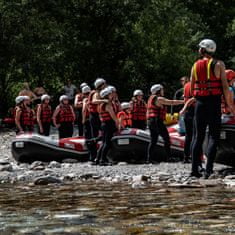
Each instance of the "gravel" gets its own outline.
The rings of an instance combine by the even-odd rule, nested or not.
[[[146,187],[150,185],[156,185],[163,184],[172,187],[184,188],[201,187],[212,187],[221,185],[229,187],[235,187],[235,169],[223,165],[215,164],[215,173],[207,180],[198,179],[189,177],[191,166],[191,164],[183,164],[182,162],[172,163],[148,164],[129,164],[122,162],[112,166],[96,166],[92,165],[88,162],[84,163],[59,163],[54,161],[49,163],[39,162],[34,162],[31,164],[21,164],[16,162],[12,157],[10,148],[12,139],[15,137],[15,133],[10,130],[0,132],[0,183],[22,183],[38,185],[43,184],[61,184],[70,181],[84,181],[91,180],[95,181],[100,180],[112,183],[127,182],[133,188]]]

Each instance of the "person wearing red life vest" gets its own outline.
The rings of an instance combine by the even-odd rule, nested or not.
[[[60,103],[56,108],[53,114],[53,123],[58,130],[59,132],[59,136],[60,140],[62,138],[72,137],[73,135],[73,130],[75,118],[75,114],[73,109],[71,105],[69,104],[69,100],[67,96],[66,95],[62,95],[59,99]]]
[[[87,148],[89,152],[89,161],[90,161],[94,162],[96,158],[97,152],[96,141],[93,137],[92,139],[92,134],[90,122],[89,118],[88,99],[88,97],[91,91],[90,87],[87,85],[82,88],[82,92],[84,99],[83,98],[82,113],[82,122],[84,130],[84,135],[86,142]]]
[[[229,97],[230,101],[233,105],[234,107],[235,105],[235,71],[231,70],[232,69],[228,69],[226,70],[225,70],[227,81],[228,79],[229,89]],[[226,104],[224,97],[222,99],[222,112],[225,114],[230,114],[231,112],[227,105]]]
[[[146,104],[143,98],[143,91],[138,89],[134,91],[132,100],[130,101],[132,117],[132,127],[134,128],[143,129],[143,131],[146,127],[146,113],[147,109]]]
[[[51,135],[50,134],[50,129],[52,118],[52,110],[50,104],[49,106],[50,100],[50,96],[46,94],[45,94],[41,96],[41,104],[38,104],[36,114],[37,121],[39,129],[39,134],[47,136]]]
[[[213,172],[213,165],[215,158],[220,136],[221,114],[221,95],[224,94],[225,100],[232,113],[234,113],[234,109],[229,98],[229,89],[226,77],[224,63],[220,60],[215,60],[213,56],[216,50],[216,43],[210,39],[204,39],[199,44],[199,53],[200,57],[194,64],[191,71],[191,88],[192,94],[196,100],[195,107],[194,119],[195,137],[192,146],[192,169],[191,176],[200,178],[202,176],[198,170],[200,163],[200,156],[202,152],[202,147],[206,132],[208,126],[208,143],[206,153],[207,157],[206,170],[205,168],[204,178],[207,179]]]
[[[112,100],[112,89],[111,89],[107,87],[100,92],[100,95],[101,99],[108,100],[108,104],[107,102],[100,103],[98,108],[99,112],[100,122],[101,120],[102,138],[102,145],[99,150],[96,161],[98,163],[101,165],[108,165],[109,163],[107,156],[108,151],[111,147],[111,140],[119,125],[119,123],[115,113],[113,109]]]
[[[151,140],[148,147],[147,158],[146,163],[149,163],[153,161],[154,157],[154,150],[156,146],[156,144],[158,140],[158,136],[161,135],[164,141],[164,145],[167,157],[167,161],[171,160],[170,139],[168,131],[164,123],[165,118],[166,114],[166,106],[169,105],[178,105],[183,104],[184,100],[169,100],[165,98],[164,97],[164,93],[163,86],[160,84],[156,84],[151,87],[150,92],[151,90],[151,95],[148,100],[147,105],[147,116],[148,124],[150,132]]]
[[[30,105],[30,98],[27,96],[18,96],[16,99],[17,107],[16,105],[15,118],[15,122],[17,129],[16,133],[18,134],[22,134],[26,132],[33,132],[34,126],[34,122],[35,114],[33,110],[29,107]]]
[[[78,90],[76,96],[75,94],[74,107],[76,111],[77,117],[78,133],[79,136],[83,136],[83,132],[82,115],[83,98],[84,98],[82,91],[82,88],[89,85],[86,84],[88,83],[82,83],[80,86],[80,90]]]
[[[117,117],[119,121],[120,129],[123,129],[132,127],[132,120],[131,107],[129,102],[125,102],[121,103],[122,112],[121,110],[117,115]]]
[[[101,101],[99,93],[100,93],[100,91],[106,87],[106,81],[102,78],[97,78],[95,82],[94,83],[95,90],[91,91],[88,98],[88,102],[89,116],[92,134],[93,139],[94,138],[97,138],[99,134],[101,123],[99,118],[99,114],[97,109],[99,104],[106,101]],[[107,100],[106,102],[108,102]]]
[[[109,85],[108,87],[112,90],[112,103],[115,114],[117,114],[120,110],[121,112],[121,106],[118,96],[116,88],[113,86]]]

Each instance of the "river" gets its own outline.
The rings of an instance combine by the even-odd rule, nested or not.
[[[98,235],[103,234],[118,235],[131,234],[129,235],[157,234],[161,235],[170,234],[216,234],[220,235],[225,234],[235,234],[235,193],[234,189],[220,187],[204,188],[178,189],[154,186],[136,189],[131,188],[129,184],[121,183],[112,184],[92,181],[86,181],[87,182],[72,183],[61,185],[39,186],[9,185],[1,185],[0,192],[0,234],[63,234]]]

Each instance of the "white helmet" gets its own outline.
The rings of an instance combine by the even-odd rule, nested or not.
[[[144,95],[142,90],[138,89],[133,92],[133,96],[138,96],[141,95],[139,96]]]
[[[115,87],[111,85],[110,85],[107,87],[113,91],[111,92],[116,92],[117,91]]]
[[[15,100],[15,102],[17,105],[24,101],[24,96],[17,96]]]
[[[121,102],[121,106],[122,110],[127,109],[131,108],[130,107],[130,103],[128,102],[123,102],[122,104]]]
[[[42,102],[46,99],[50,99],[50,96],[46,94],[45,94],[41,96],[41,100]]]
[[[112,89],[111,89],[108,87],[104,88],[104,89],[100,91],[100,97],[103,98],[112,93]]]
[[[161,84],[156,84],[152,86],[150,90],[151,92],[151,94],[155,94],[156,92],[161,90],[163,87]]]
[[[213,40],[209,39],[205,39],[203,40],[199,43],[199,47],[202,48],[204,48],[207,52],[212,53],[214,53],[216,50],[216,44]]]
[[[84,82],[84,84],[83,82],[80,86],[81,91],[83,87],[88,86],[88,84]]]
[[[59,101],[62,102],[64,100],[68,100],[68,96],[66,95],[62,95],[61,97],[60,95]]]
[[[90,92],[91,90],[91,88],[87,85],[82,88],[82,93],[85,94]]]
[[[95,82],[94,81],[94,85],[96,89],[100,87],[102,85],[106,83],[106,81],[102,78],[97,78]]]

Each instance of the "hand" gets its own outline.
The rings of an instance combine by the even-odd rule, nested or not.
[[[185,113],[185,109],[181,109],[179,112],[180,117],[181,116]]]
[[[42,127],[40,127],[40,133],[43,133],[44,131]]]
[[[24,131],[22,130],[21,129],[18,133],[18,135],[24,134]]]

